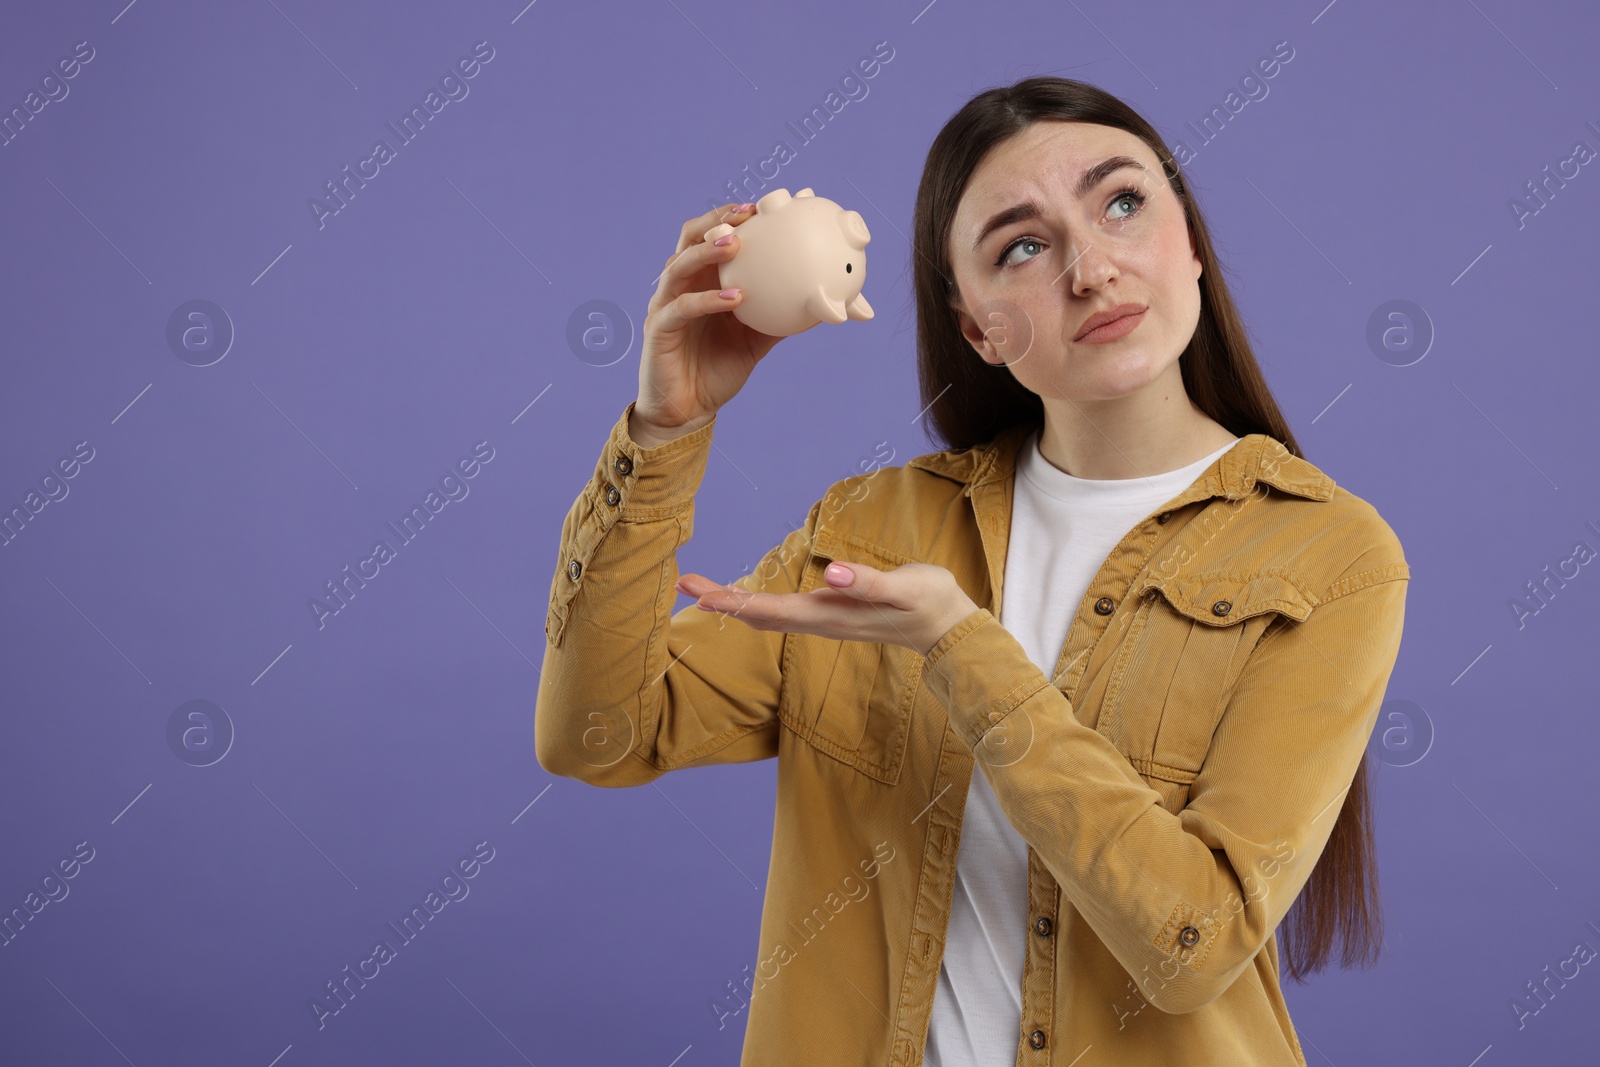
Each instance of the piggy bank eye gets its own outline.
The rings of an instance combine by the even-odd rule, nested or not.
[[[853,265],[849,262],[847,262],[846,267],[846,272],[851,273],[853,269]]]

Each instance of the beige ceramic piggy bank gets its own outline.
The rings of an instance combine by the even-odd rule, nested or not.
[[[792,197],[786,189],[773,190],[756,201],[756,213],[737,227],[740,244],[736,255],[718,266],[721,286],[742,288],[744,297],[731,313],[751,329],[773,336],[792,336],[824,321],[835,324],[873,318],[873,310],[861,293],[865,277],[865,247],[871,238],[862,216],[804,188]],[[706,231],[707,242],[736,229],[726,222]]]

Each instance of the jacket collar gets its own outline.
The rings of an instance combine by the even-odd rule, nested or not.
[[[1325,501],[1332,497],[1336,483],[1307,460],[1291,455],[1277,439],[1261,432],[1244,436],[1173,503],[1218,496],[1234,501],[1251,493],[1260,481],[1280,490],[1310,500]],[[906,464],[950,479],[966,486],[968,492],[993,482],[1009,480],[1013,475],[1021,445],[1035,427],[1031,424],[1017,424],[1001,430],[992,441],[966,448],[929,453],[912,458]]]

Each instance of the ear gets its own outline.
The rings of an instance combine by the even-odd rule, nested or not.
[[[1192,227],[1186,222],[1186,232],[1191,253],[1193,270],[1193,276],[1196,281],[1203,275],[1203,264],[1197,250]]]
[[[958,292],[949,300],[949,306],[955,316],[958,329],[971,348],[986,362],[995,365],[1001,365],[1000,361],[993,360],[986,351],[987,343],[985,332],[970,313],[966,311]]]

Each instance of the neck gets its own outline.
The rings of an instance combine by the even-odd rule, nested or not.
[[[1076,477],[1091,479],[1125,479],[1155,475],[1184,467],[1206,456],[1233,440],[1236,436],[1193,405],[1181,387],[1175,391],[1144,390],[1154,397],[1121,397],[1105,401],[1075,401],[1044,399],[1046,420],[1039,439],[1039,451],[1050,464]]]

